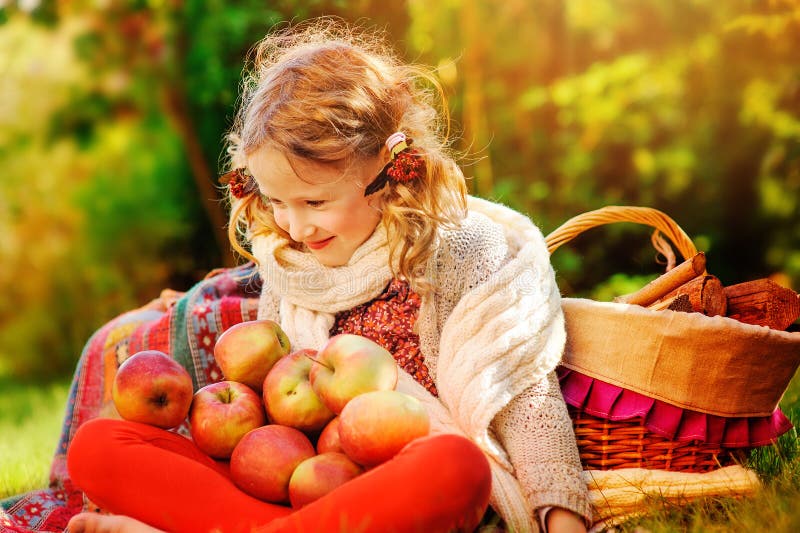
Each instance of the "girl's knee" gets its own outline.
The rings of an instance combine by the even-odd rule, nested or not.
[[[67,452],[67,466],[71,479],[82,488],[85,482],[90,482],[92,478],[92,471],[99,458],[103,456],[102,450],[107,448],[106,441],[112,432],[113,423],[118,421],[106,419],[93,419],[84,423],[78,428],[69,445]]]
[[[436,477],[444,483],[451,484],[458,488],[474,487],[477,493],[488,493],[491,486],[491,471],[489,463],[485,455],[477,445],[469,439],[455,434],[440,434],[419,439],[409,445],[408,452],[424,456],[422,468],[430,472],[436,472]]]
[[[426,472],[426,480],[433,495],[430,501],[438,501],[437,505],[441,506],[450,517],[458,517],[454,529],[461,531],[472,531],[479,522],[488,507],[491,491],[492,477],[490,465],[485,455],[477,445],[469,439],[455,434],[443,434],[420,439],[415,443],[420,447],[417,451],[424,459],[417,464],[421,472]],[[448,495],[446,504],[439,500],[442,494]]]
[[[87,421],[79,427],[70,443],[67,453],[67,466],[70,477],[78,486],[84,490],[96,479],[103,476],[108,461],[114,461],[118,460],[115,452],[120,436],[129,433],[131,423],[122,420],[97,418]]]

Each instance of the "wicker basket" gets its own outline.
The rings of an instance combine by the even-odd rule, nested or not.
[[[744,448],[723,448],[714,444],[708,444],[697,441],[674,441],[652,432],[644,425],[641,417],[617,421],[608,420],[590,415],[572,406],[568,406],[575,432],[582,464],[586,470],[608,470],[624,468],[642,468],[686,472],[707,472],[729,465],[742,463],[749,450]]]
[[[581,460],[586,470],[608,470],[626,468],[642,468],[684,472],[707,472],[733,464],[741,463],[749,450],[744,448],[723,448],[718,445],[704,443],[700,441],[675,441],[655,433],[646,428],[642,416],[625,420],[609,420],[591,415],[574,406],[568,406],[576,436]],[[652,240],[656,249],[667,257],[670,263],[674,263],[674,255],[668,245],[660,236],[665,234],[684,258],[692,257],[697,251],[690,238],[673,220],[662,212],[651,208],[623,206],[611,206],[579,215],[569,220],[546,237],[546,242],[551,253],[564,244],[588,229],[615,222],[632,222],[655,227]]]

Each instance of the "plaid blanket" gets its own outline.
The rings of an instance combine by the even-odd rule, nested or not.
[[[127,312],[109,322],[92,335],[84,348],[72,381],[60,438],[51,466],[49,487],[13,497],[0,501],[0,532],[63,531],[69,519],[85,507],[84,494],[71,482],[66,466],[66,451],[78,427],[86,421],[99,416],[111,416],[114,412],[110,389],[119,364],[131,354],[147,349],[160,350],[171,355],[187,369],[193,378],[195,389],[222,379],[222,374],[213,357],[213,348],[217,338],[224,330],[239,322],[256,319],[261,281],[253,264],[249,263],[240,267],[215,271],[184,294],[166,290],[160,298],[142,308]],[[187,434],[189,429],[185,423],[174,431]]]

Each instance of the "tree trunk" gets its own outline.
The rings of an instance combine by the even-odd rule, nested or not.
[[[479,195],[486,197],[490,196],[494,187],[492,166],[489,148],[490,135],[487,130],[486,107],[483,88],[484,80],[484,65],[487,57],[485,28],[481,24],[480,4],[475,0],[465,0],[462,5],[460,20],[460,25],[462,36],[461,40],[465,45],[464,60],[463,139],[476,159],[472,167],[475,183],[471,189]]]
[[[215,174],[210,168],[204,156],[201,144],[195,133],[194,125],[185,103],[185,96],[172,85],[163,89],[164,107],[170,121],[182,140],[196,186],[201,198],[201,202],[212,226],[214,239],[221,255],[224,266],[231,267],[237,265],[228,240],[226,227],[228,223],[218,191],[214,188]]]

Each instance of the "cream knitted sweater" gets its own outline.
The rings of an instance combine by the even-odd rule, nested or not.
[[[425,271],[439,291],[423,299],[416,325],[422,354],[440,392],[437,400],[404,372],[397,388],[422,400],[431,415],[433,432],[453,432],[468,436],[485,451],[492,467],[493,481],[491,503],[513,531],[537,531],[536,509],[552,505],[569,509],[589,519],[591,511],[572,427],[553,369],[561,358],[565,337],[560,297],[541,232],[528,218],[503,206],[475,198],[469,198],[469,214],[459,228],[442,230],[436,251]],[[289,251],[273,236],[253,240],[253,251],[260,264],[264,283],[258,318],[277,319],[297,347],[319,347],[333,323],[333,313],[353,307],[354,292],[360,304],[374,298],[387,283],[385,237],[378,229],[346,266],[330,269],[314,263],[313,256]],[[313,285],[314,297],[304,296]],[[346,294],[341,289],[342,283],[349,283]]]

